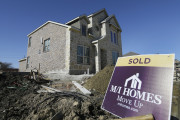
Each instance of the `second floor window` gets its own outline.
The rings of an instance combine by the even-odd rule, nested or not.
[[[111,31],[111,42],[115,44],[118,44],[118,41],[116,32]]]
[[[117,44],[116,37],[116,33],[114,33],[114,43]]]
[[[111,30],[111,42],[113,42],[113,32]]]
[[[44,41],[44,50],[43,51],[45,52],[49,52],[50,48],[50,38]]]
[[[86,26],[84,25],[82,25],[82,35],[85,36],[86,36]]]

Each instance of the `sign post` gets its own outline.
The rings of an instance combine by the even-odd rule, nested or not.
[[[142,55],[126,57],[119,57],[116,64],[113,74],[105,95],[103,103],[101,108],[121,118],[139,116],[148,114],[152,114],[156,120],[169,120],[171,111],[172,91],[173,85],[174,63],[174,54],[158,54],[154,55]]]

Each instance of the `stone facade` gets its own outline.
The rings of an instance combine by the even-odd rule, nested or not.
[[[31,39],[31,46],[27,50],[27,56],[29,61],[26,59],[25,63],[28,64],[28,68],[23,69],[24,62],[22,64],[20,60],[20,67],[22,71],[29,71],[33,69],[37,69],[41,72],[61,72],[69,74],[95,73],[104,68],[108,64],[113,64],[113,52],[119,53],[119,56],[122,56],[121,33],[121,29],[114,15],[108,16],[108,15],[105,9],[104,9],[88,16],[84,15],[76,18],[72,20],[65,24],[58,23],[49,21],[47,22],[31,33],[27,36]],[[45,44],[45,40],[50,39],[49,48],[48,52],[43,51]],[[78,49],[79,45],[82,49],[83,47],[82,53],[83,55],[79,57]],[[84,56],[86,51],[90,50],[88,56]],[[82,59],[83,63],[77,63],[80,58]],[[116,43],[112,42],[112,36],[115,40],[116,37]],[[113,32],[113,37],[112,34],[112,30]]]

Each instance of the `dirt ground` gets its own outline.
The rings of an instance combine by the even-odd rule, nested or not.
[[[113,119],[118,118],[101,109],[101,105],[109,82],[113,71],[115,66],[107,66],[102,70],[91,78],[85,81],[83,85],[92,92],[92,95],[83,95],[80,91],[76,90],[70,81],[55,81],[51,82],[47,81],[43,81],[40,83],[35,81],[28,78],[24,75],[14,75],[11,73],[7,73],[0,76],[0,118],[3,120],[102,120]],[[180,96],[180,82],[174,81],[173,97],[172,104],[172,115],[178,118],[180,111],[180,102],[179,104]],[[37,91],[42,90],[41,84],[43,85],[62,90],[62,92],[54,93],[44,92],[40,93]]]
[[[0,89],[1,87],[0,94],[0,118],[3,120],[62,120],[98,120],[111,119],[115,118],[114,116],[100,109],[101,105],[104,96],[100,94],[94,93],[90,96],[87,96],[78,92],[74,92],[66,91],[58,93],[37,93],[38,90],[41,89],[41,84],[47,85],[48,87],[49,83],[37,83],[33,80],[28,79],[26,78],[22,75],[14,75],[10,73],[8,73],[4,75],[0,75]]]
[[[94,91],[98,92],[102,94],[105,94],[107,88],[113,72],[114,70],[114,66],[109,65],[107,66],[102,70],[100,71],[95,75],[89,79],[84,83],[84,87],[92,91]]]

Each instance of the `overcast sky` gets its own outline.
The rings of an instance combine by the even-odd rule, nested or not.
[[[115,14],[116,17],[122,29],[122,42],[123,54],[132,51],[141,54],[157,54],[155,53],[164,54],[175,53],[176,58],[180,60],[180,0],[0,0],[0,61],[13,63],[13,67],[19,68],[18,60],[26,56],[28,39],[27,35],[38,27],[43,24],[47,21],[53,21],[61,23],[65,23],[70,20],[74,18],[83,14],[89,15],[103,8],[106,8],[108,15]]]

